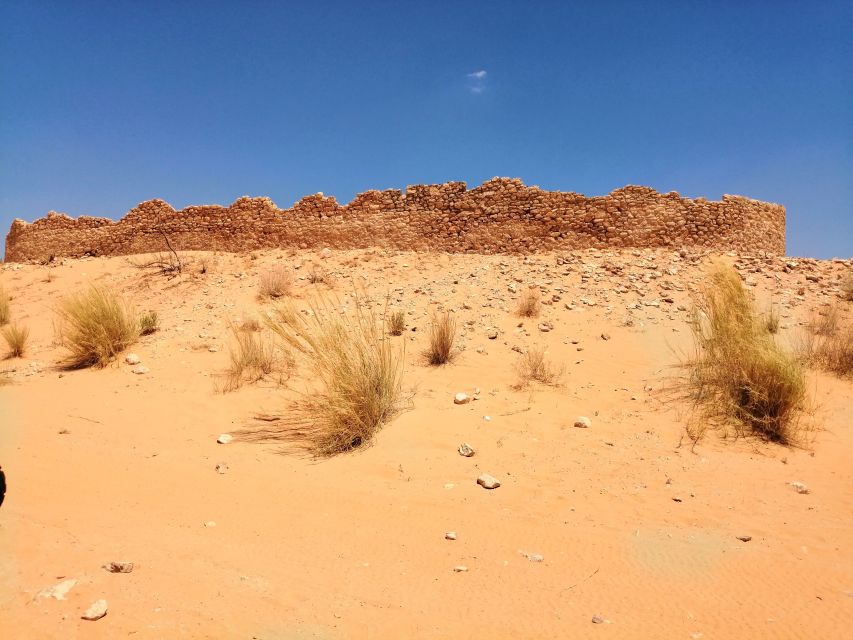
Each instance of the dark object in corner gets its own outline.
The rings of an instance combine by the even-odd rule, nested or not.
[[[4,499],[6,491],[6,483],[5,474],[3,470],[1,465],[0,467],[0,506],[2,506]]]

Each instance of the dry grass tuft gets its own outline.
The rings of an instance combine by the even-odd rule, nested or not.
[[[536,346],[532,346],[523,355],[517,366],[519,380],[514,387],[519,388],[526,388],[532,381],[547,385],[552,385],[557,384],[563,373],[563,368],[555,369],[547,359],[544,348]]]
[[[294,279],[292,271],[282,266],[275,266],[260,276],[259,291],[259,295],[264,299],[275,299],[290,295],[292,288]]]
[[[809,324],[809,328],[814,335],[819,336],[834,336],[838,331],[841,316],[838,307],[834,306],[827,307],[829,308],[819,310],[812,318]]]
[[[449,311],[443,314],[434,316],[432,320],[428,337],[429,341],[428,347],[424,354],[430,365],[442,365],[447,363],[452,360],[454,354],[452,350],[456,335],[456,320]]]
[[[136,341],[139,335],[139,326],[134,309],[119,296],[106,288],[92,285],[89,289],[72,295],[62,300],[56,310],[59,320],[59,341],[70,353],[62,362],[64,367],[74,369],[92,366],[104,367],[118,354]]]
[[[10,299],[1,284],[0,287],[0,326],[8,324],[11,316],[10,305]]]
[[[841,288],[841,295],[842,299],[848,302],[853,302],[853,271],[852,269],[842,281]]]
[[[257,332],[261,330],[262,326],[257,318],[254,317],[250,317],[243,320],[239,327],[242,331]]]
[[[405,321],[405,316],[404,312],[399,310],[393,312],[390,316],[388,321],[389,329],[389,333],[394,336],[400,336],[404,332],[406,324]]]
[[[316,265],[312,265],[312,266],[308,273],[307,278],[310,284],[325,284],[330,287],[333,287],[335,283],[334,277],[324,269]]]
[[[809,365],[818,367],[842,377],[848,377],[853,375],[853,324],[848,320],[844,322],[839,311],[832,307],[828,313],[821,317],[821,321],[810,323],[809,328],[812,332],[807,335],[801,346],[800,351],[803,360]]]
[[[802,442],[803,429],[798,418],[805,405],[806,391],[803,367],[797,358],[782,349],[763,325],[737,272],[728,267],[717,267],[710,275],[710,283],[703,292],[692,326],[696,354],[687,364],[691,374],[688,384],[692,397],[703,408],[702,417],[708,422],[694,433],[698,439],[706,426],[733,427],[736,436],[753,434],[765,439],[785,444],[798,444]]]
[[[157,312],[152,310],[141,316],[139,321],[140,333],[143,336],[152,334],[159,330],[159,318]]]
[[[26,349],[26,345],[29,335],[29,329],[16,323],[5,326],[0,330],[8,346],[9,350],[7,357],[11,358],[20,357],[24,355]]]
[[[357,295],[348,309],[340,310],[330,302],[321,300],[311,306],[307,313],[299,312],[291,303],[280,306],[267,317],[267,323],[307,364],[315,384],[294,407],[293,417],[287,420],[280,438],[297,442],[316,456],[330,456],[368,444],[379,430],[404,408],[407,398],[403,393],[404,347],[398,346],[384,335],[385,317],[378,318],[365,299]]]
[[[286,370],[288,363],[286,357],[280,353],[270,336],[245,328],[231,325],[233,339],[230,349],[230,365],[221,388],[222,392],[229,392],[237,390],[244,383],[254,383],[276,372],[282,373]]]
[[[540,296],[538,288],[529,288],[521,296],[516,312],[518,316],[531,318],[539,315],[541,307]]]
[[[780,326],[780,315],[778,309],[771,306],[769,310],[763,319],[763,324],[765,331],[774,335],[778,333]]]

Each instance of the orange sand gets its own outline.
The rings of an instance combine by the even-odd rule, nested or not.
[[[269,251],[253,255],[208,255],[209,273],[191,272],[176,280],[145,275],[122,258],[67,261],[57,267],[1,265],[0,281],[12,296],[12,313],[32,329],[28,357],[0,362],[14,383],[0,388],[0,459],[10,486],[0,514],[0,638],[288,638],[844,638],[853,626],[853,464],[853,383],[814,372],[808,377],[816,410],[805,419],[819,428],[810,451],[708,436],[694,448],[682,437],[689,409],[661,392],[689,338],[687,307],[708,259],[666,251],[590,251],[529,257],[424,255],[364,250],[334,253]],[[215,375],[228,365],[228,322],[256,315],[265,307],[256,300],[258,275],[273,264],[299,265],[302,278],[313,261],[339,276],[333,295],[346,296],[355,285],[407,312],[406,357],[405,384],[415,389],[413,408],[390,423],[367,449],[322,462],[287,453],[278,444],[216,443],[217,435],[259,425],[254,414],[282,412],[306,382],[298,369],[283,388],[267,380],[224,395],[215,391]],[[55,367],[63,352],[54,342],[52,304],[87,282],[107,283],[126,293],[140,310],[157,309],[163,328],[131,348],[150,372],[135,376],[123,361],[102,370],[62,372]],[[801,260],[785,272],[785,258],[738,262],[760,299],[780,304],[783,340],[793,341],[812,311],[833,301],[847,264]],[[430,368],[421,359],[430,312],[438,308],[455,310],[463,350],[449,366]],[[514,390],[517,346],[546,345],[551,361],[566,366],[561,386]],[[540,284],[545,304],[540,319],[519,321],[512,309],[527,284]],[[37,598],[37,592],[71,577],[78,580],[64,600]],[[79,618],[100,597],[110,603],[107,616],[95,623]],[[294,289],[300,305],[327,288],[300,280]],[[130,574],[110,574],[101,567],[112,560],[136,563]],[[490,492],[475,483],[485,471],[503,484]],[[481,391],[470,404],[454,405],[454,393]],[[455,451],[462,441],[473,445],[477,455],[466,459]],[[579,414],[592,419],[589,430],[572,427]],[[787,483],[803,481],[812,492],[800,495]],[[543,319],[554,325],[547,334],[537,328]]]

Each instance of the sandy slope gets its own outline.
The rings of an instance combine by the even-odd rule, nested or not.
[[[1,362],[15,383],[0,389],[0,462],[8,474],[9,492],[0,513],[0,637],[5,638],[541,638],[843,638],[853,626],[853,464],[853,383],[813,373],[816,437],[812,451],[708,437],[693,450],[682,438],[687,408],[661,392],[679,350],[689,345],[686,308],[708,258],[669,252],[578,252],[529,258],[341,252],[323,260],[318,253],[269,251],[252,256],[208,255],[210,269],[173,280],[145,276],[122,258],[68,261],[51,269],[4,264],[0,279],[13,296],[13,313],[32,328],[28,358]],[[283,389],[270,380],[228,394],[216,393],[214,376],[228,363],[228,322],[257,314],[263,307],[256,300],[258,274],[272,264],[301,265],[300,276],[315,261],[339,275],[335,294],[344,297],[356,285],[408,311],[407,354],[406,384],[415,389],[413,408],[392,422],[364,451],[321,462],[281,453],[281,447],[239,441],[218,446],[217,435],[259,425],[255,413],[283,411],[305,381],[297,370]],[[64,373],[54,367],[63,352],[53,342],[51,305],[62,295],[90,281],[109,283],[130,295],[140,309],[158,309],[164,328],[133,347],[150,373],[135,376],[128,365]],[[833,301],[845,263],[734,259],[739,266],[762,300],[772,299],[782,310],[782,339],[792,339],[813,310]],[[454,309],[463,333],[456,362],[438,369],[420,361],[430,312],[438,307]],[[514,390],[516,350],[534,344],[547,346],[550,359],[565,366],[562,386]],[[521,323],[511,310],[526,285],[539,284],[546,303],[541,319]],[[79,581],[63,601],[36,597],[38,592],[71,577]],[[80,614],[99,597],[109,601],[108,616],[96,622],[81,621]],[[136,563],[131,574],[109,574],[100,566],[118,559]],[[295,286],[300,305],[325,288],[302,281]],[[501,488],[487,492],[474,481],[484,471],[502,480]],[[454,406],[454,392],[480,389],[477,401]],[[455,450],[463,440],[477,448],[476,456],[464,459]],[[591,417],[589,430],[572,427],[578,414]],[[805,482],[812,492],[801,496],[787,483]],[[542,319],[554,325],[548,333],[537,328]]]

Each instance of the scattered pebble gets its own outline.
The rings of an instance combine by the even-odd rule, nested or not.
[[[602,333],[601,335],[601,339],[606,341],[611,339],[610,334],[606,333]]]
[[[744,536],[737,536],[737,539],[743,542],[748,542],[752,540],[752,536],[746,535]]]
[[[138,365],[132,369],[132,373],[139,375],[146,374],[150,371],[148,368],[142,365]]]
[[[598,615],[593,615],[592,619],[592,623],[597,624],[601,624],[605,622],[604,618]]]
[[[227,444],[231,442],[232,442],[233,438],[234,437],[229,434],[225,433],[220,435],[217,439],[217,443],[222,444]]]
[[[134,353],[129,353],[125,358],[125,362],[130,365],[135,365],[140,363],[140,357]]]
[[[498,336],[498,330],[494,328],[489,328],[491,329],[488,329],[486,334],[488,339],[493,340],[495,340]]]
[[[454,404],[466,404],[470,402],[471,398],[465,393],[460,392],[455,394],[454,399]]]
[[[477,478],[477,483],[486,489],[494,489],[500,487],[501,483],[497,479],[490,475],[484,473]]]
[[[134,563],[130,562],[110,562],[102,566],[103,568],[112,573],[128,573],[132,572],[134,567]]]
[[[220,462],[215,466],[215,470],[220,474],[225,474],[228,470],[229,468],[227,463],[225,462]]]
[[[102,599],[96,601],[86,610],[82,616],[83,619],[93,621],[103,618],[107,612],[107,601]]]
[[[798,493],[803,494],[809,494],[810,492],[809,488],[803,483],[798,481],[794,481],[789,483],[791,487],[793,487]]]
[[[591,421],[588,417],[584,416],[578,416],[574,423],[574,427],[579,428],[587,428],[591,427]]]
[[[214,521],[208,521],[204,523],[204,526],[207,528],[211,528],[216,526],[216,522]]]
[[[449,531],[445,533],[445,539],[450,540],[457,540],[457,533],[454,531]]]
[[[467,443],[461,443],[458,448],[458,453],[465,457],[471,457],[475,455],[475,451],[471,445]]]
[[[544,557],[540,554],[530,553],[521,551],[521,554],[525,557],[531,562],[540,563],[544,561]]]
[[[455,572],[467,572],[468,570],[467,566],[463,565],[458,565],[453,568],[454,573]]]

